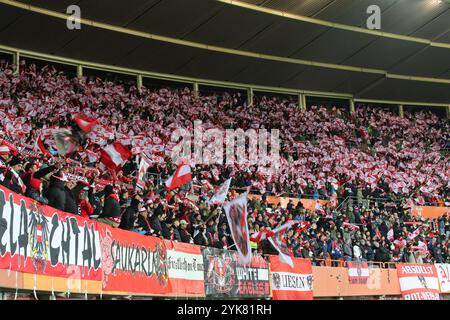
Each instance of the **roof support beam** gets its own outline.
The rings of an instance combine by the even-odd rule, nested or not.
[[[355,101],[352,97],[349,101],[350,103],[350,112],[351,114],[355,113]]]
[[[398,107],[398,112],[400,117],[403,118],[404,116],[404,109],[402,104],[399,104]]]
[[[82,78],[83,76],[83,66],[80,64],[78,64],[77,67],[77,76],[78,78]]]
[[[143,78],[141,74],[138,74],[137,76],[137,80],[136,78],[138,92],[140,93],[142,92],[143,82]]]
[[[248,106],[253,105],[254,97],[254,93],[253,88],[248,88],[247,93],[247,104]]]
[[[15,67],[14,72],[14,74],[19,74],[20,70],[20,53],[19,51],[15,51],[13,54],[13,63]]]

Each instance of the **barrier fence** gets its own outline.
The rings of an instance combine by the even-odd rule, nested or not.
[[[261,256],[256,254],[248,265],[239,264],[236,252],[175,242],[118,229],[87,219],[62,212],[48,206],[41,205],[30,199],[14,193],[0,185],[0,287],[17,291],[95,295],[223,299],[309,299],[322,297],[403,295],[405,299],[441,298],[443,294],[450,293],[450,264],[422,265],[410,265],[374,262],[369,264],[352,262],[351,267],[337,260],[317,260],[321,266],[313,266],[312,260],[293,258],[294,268],[280,262],[277,256]],[[349,281],[352,271],[358,280],[356,284]]]

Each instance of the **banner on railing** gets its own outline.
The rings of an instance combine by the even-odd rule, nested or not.
[[[272,284],[272,296],[274,300],[313,300],[313,284],[312,265],[311,260],[294,258],[293,259],[294,268],[291,268],[288,264],[280,262],[279,256],[270,256],[270,269]]]
[[[167,252],[164,241],[158,238],[143,235],[111,227],[98,223],[102,248],[101,252],[103,271],[103,291],[114,293],[130,295],[167,295],[172,291],[169,281],[169,271],[167,259]]]
[[[435,266],[434,265],[412,264],[397,264],[396,266],[401,290],[404,300],[440,300],[440,291],[438,278]]]
[[[165,241],[167,251],[168,269],[169,283],[171,290],[170,296],[182,296],[203,297],[205,296],[204,275],[204,262],[200,246],[170,241]]]
[[[69,278],[74,277],[85,280],[94,280],[101,281],[102,275],[101,246],[97,223],[89,221],[80,217],[62,212],[48,206],[38,205],[35,201],[12,192],[0,185],[0,269],[7,269],[26,273]]]
[[[450,293],[450,264],[435,264],[436,269],[439,281],[439,282],[441,293]]]
[[[204,271],[205,287],[205,293],[207,297],[222,298],[266,298],[270,297],[269,269],[267,261],[261,256],[257,255],[253,255],[251,263],[246,265],[238,263],[238,256],[236,251],[227,251],[209,247],[202,250],[205,272]]]

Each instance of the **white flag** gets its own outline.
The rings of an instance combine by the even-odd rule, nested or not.
[[[225,201],[230,187],[231,181],[232,178],[230,178],[227,180],[221,185],[216,189],[214,194],[207,202],[207,203],[212,205],[223,204]]]

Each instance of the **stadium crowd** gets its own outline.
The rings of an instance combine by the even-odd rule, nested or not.
[[[450,230],[448,215],[431,221],[411,216],[408,208],[416,204],[449,205],[450,175],[448,145],[450,123],[429,112],[407,113],[402,117],[382,109],[362,105],[353,115],[337,108],[330,109],[314,107],[309,110],[300,110],[295,102],[278,98],[258,97],[250,107],[239,94],[202,95],[187,89],[161,89],[157,90],[129,88],[99,79],[71,78],[51,67],[38,68],[34,65],[22,64],[20,74],[14,75],[12,66],[2,65],[0,71],[0,184],[14,191],[61,210],[91,218],[123,229],[188,243],[225,248],[233,247],[228,225],[220,207],[207,205],[206,201],[213,193],[213,188],[232,176],[233,181],[229,199],[238,195],[236,190],[250,188],[251,192],[262,194],[262,200],[249,201],[249,226],[252,233],[264,228],[273,229],[289,220],[300,220],[299,226],[288,231],[285,239],[294,256],[309,258],[319,261],[325,258],[351,260],[440,262],[449,261],[448,251]],[[170,151],[174,144],[170,139],[173,130],[180,127],[192,129],[194,120],[202,120],[204,128],[279,129],[282,142],[280,164],[278,171],[243,163],[228,165],[194,165],[192,182],[174,191],[167,192],[163,182],[174,172],[175,167],[170,158]],[[285,208],[268,204],[264,196],[271,195],[301,196],[310,194],[316,198],[354,199],[337,208],[337,203],[310,211],[292,203]],[[131,150],[132,157],[115,173],[101,165],[101,150],[116,140]],[[136,188],[138,166],[137,157],[143,154],[152,161],[144,188]],[[95,126],[85,133],[74,120],[78,113],[97,121]],[[67,128],[71,134],[62,137],[68,150],[62,150],[54,131]],[[274,251],[264,240],[258,248],[264,252]]]

